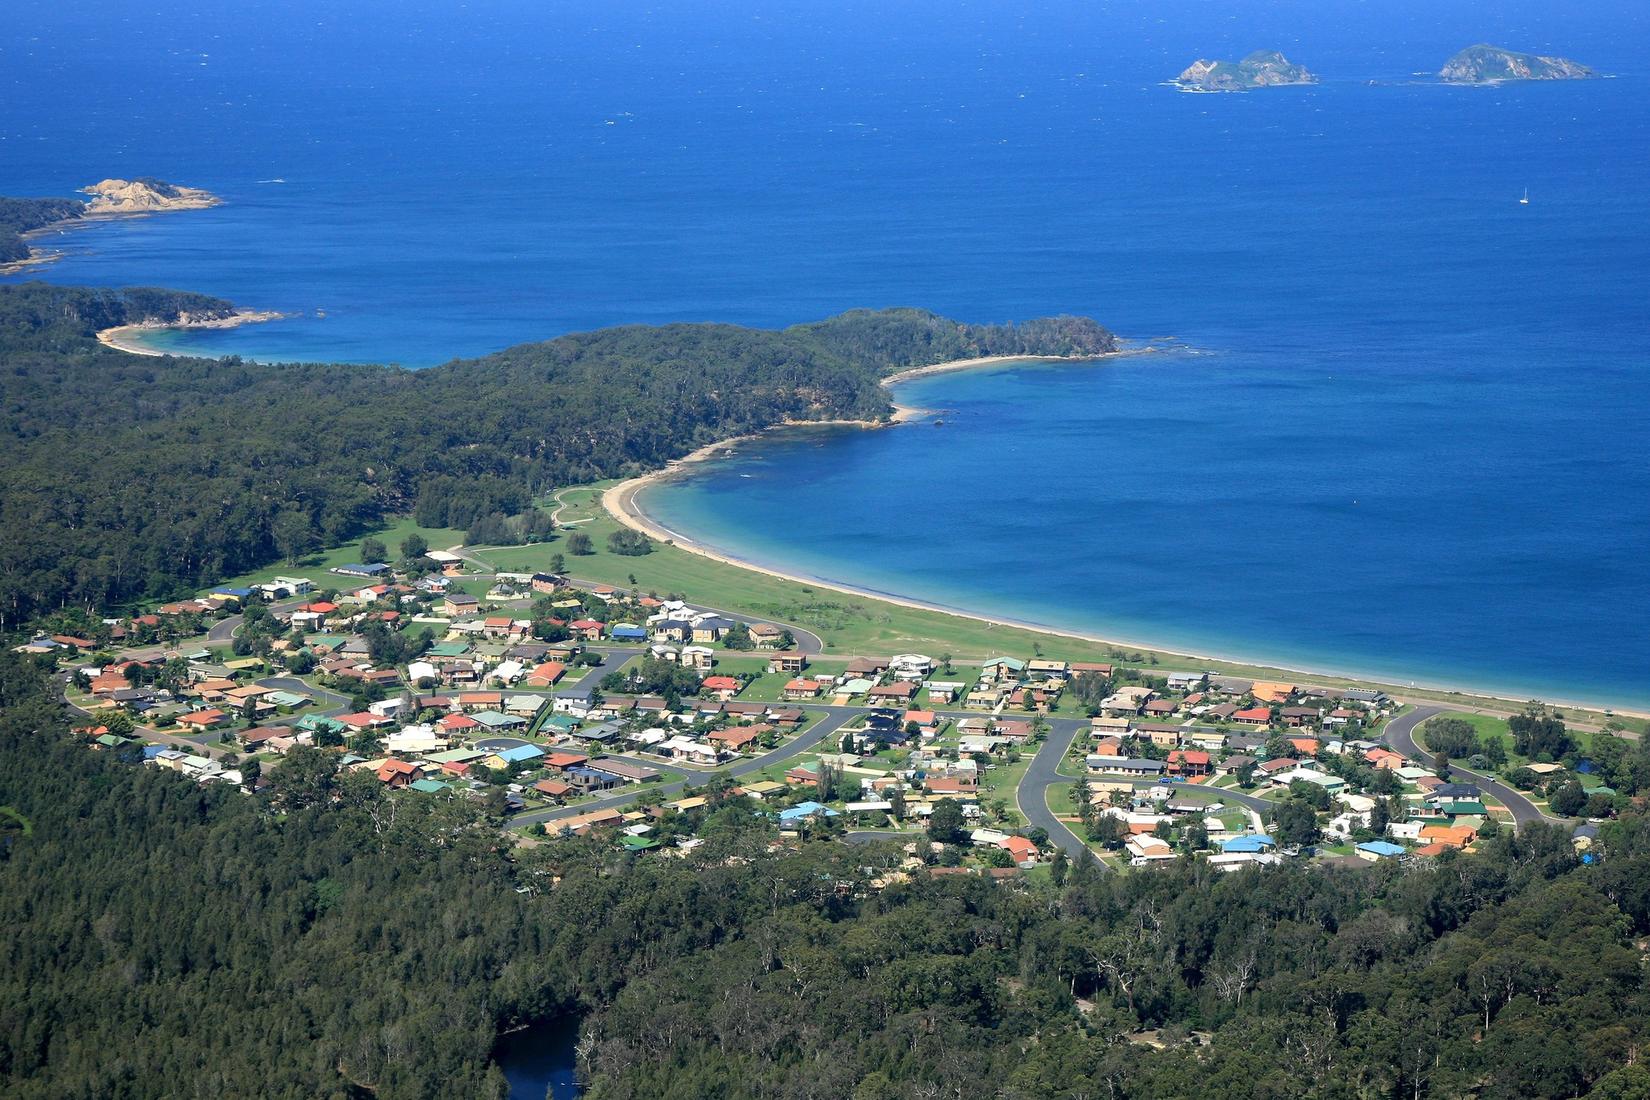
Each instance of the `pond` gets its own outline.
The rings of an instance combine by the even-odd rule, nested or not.
[[[510,1085],[509,1100],[574,1100],[581,1095],[575,1072],[575,1051],[579,1022],[577,1016],[560,1016],[551,1018],[501,1037],[494,1053]]]

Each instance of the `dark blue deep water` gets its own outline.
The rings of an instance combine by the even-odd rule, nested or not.
[[[575,1100],[580,1094],[576,1072],[576,1046],[578,1023],[577,1018],[553,1018],[503,1036],[493,1054],[510,1085],[509,1100]]]
[[[692,318],[781,325],[856,306],[914,304],[978,322],[1066,311],[1093,314],[1131,338],[1194,349],[1085,370],[1019,370],[925,380],[902,397],[946,410],[946,427],[773,441],[647,500],[672,525],[765,562],[980,610],[1209,651],[1543,695],[1650,705],[1650,83],[1650,17],[1639,3],[1173,0],[1121,3],[480,3],[199,0],[140,11],[127,2],[10,0],[0,41],[0,194],[59,194],[108,175],[154,175],[211,188],[229,201],[214,211],[127,222],[67,235],[54,282],[176,285],[303,317],[175,342],[208,354],[429,364],[579,328]],[[1476,40],[1581,58],[1617,80],[1464,90],[1412,79]],[[1274,46],[1322,74],[1322,85],[1237,96],[1182,96],[1158,85],[1197,56],[1234,56]]]

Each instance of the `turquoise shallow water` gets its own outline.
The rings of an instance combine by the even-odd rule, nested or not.
[[[265,358],[393,361],[419,366],[605,323],[697,319],[784,325],[852,307],[911,303],[979,322],[1065,311],[1095,315],[1129,337],[1196,349],[1089,372],[1015,371],[925,380],[906,395],[947,409],[947,427],[768,444],[648,501],[682,529],[762,560],[964,606],[1211,650],[1523,691],[1650,704],[1649,450],[1650,284],[1650,18],[1638,3],[1294,2],[767,4],[742,6],[407,2],[392,20],[365,2],[194,0],[161,21],[114,0],[16,0],[0,50],[0,194],[59,194],[106,175],[157,175],[219,191],[223,208],[109,225],[66,237],[54,282],[175,285],[299,315],[285,322],[171,338],[177,349]],[[1464,90],[1411,79],[1480,39],[1582,58],[1618,80]],[[1180,96],[1158,84],[1197,56],[1235,56],[1272,45],[1324,75],[1321,86],[1240,96]]]

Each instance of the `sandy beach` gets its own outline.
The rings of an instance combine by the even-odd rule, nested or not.
[[[159,357],[175,353],[157,349],[143,342],[143,335],[169,330],[210,329],[224,329],[281,319],[285,314],[272,311],[239,310],[231,316],[198,321],[188,320],[167,324],[151,322],[113,327],[99,331],[96,335],[100,343],[113,349],[142,356]]]
[[[1401,700],[1407,685],[1345,669],[1285,667],[1235,654],[1188,653],[1143,640],[1100,636],[1027,620],[996,617],[941,604],[776,569],[714,549],[658,523],[642,510],[635,499],[643,489],[680,474],[686,468],[716,458],[758,437],[753,433],[706,445],[656,471],[631,478],[604,490],[601,506],[621,524],[654,539],[717,562],[799,584],[912,609],[951,615],[999,627],[1020,629],[1128,650],[1153,651],[1184,662],[1188,671],[1210,661],[1256,668],[1278,679],[1310,684],[1317,677],[1380,687]],[[902,371],[883,382],[890,386],[922,376],[1016,362],[1082,362],[1134,353],[1120,352],[1111,355],[1081,358],[1000,356],[954,361]],[[1508,699],[1458,683],[1411,681],[1406,689],[1461,695],[1463,702],[1503,703]],[[879,429],[926,414],[924,410],[896,405],[896,415],[885,421],[823,421],[787,422],[768,430],[791,427],[840,425]],[[1596,701],[1551,698],[1551,705],[1643,716],[1639,712]]]

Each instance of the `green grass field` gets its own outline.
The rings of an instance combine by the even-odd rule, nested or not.
[[[341,565],[359,562],[360,538],[349,543],[307,555],[294,565],[283,563],[231,578],[213,587],[246,587],[271,581],[277,576],[292,576],[307,577],[316,583],[317,589],[348,585],[353,579],[331,575],[327,570]],[[423,536],[431,549],[445,549],[463,543],[465,532],[456,530],[420,527],[409,517],[403,517],[367,537],[374,537],[383,542],[392,557],[398,557],[401,540],[414,533]]]

